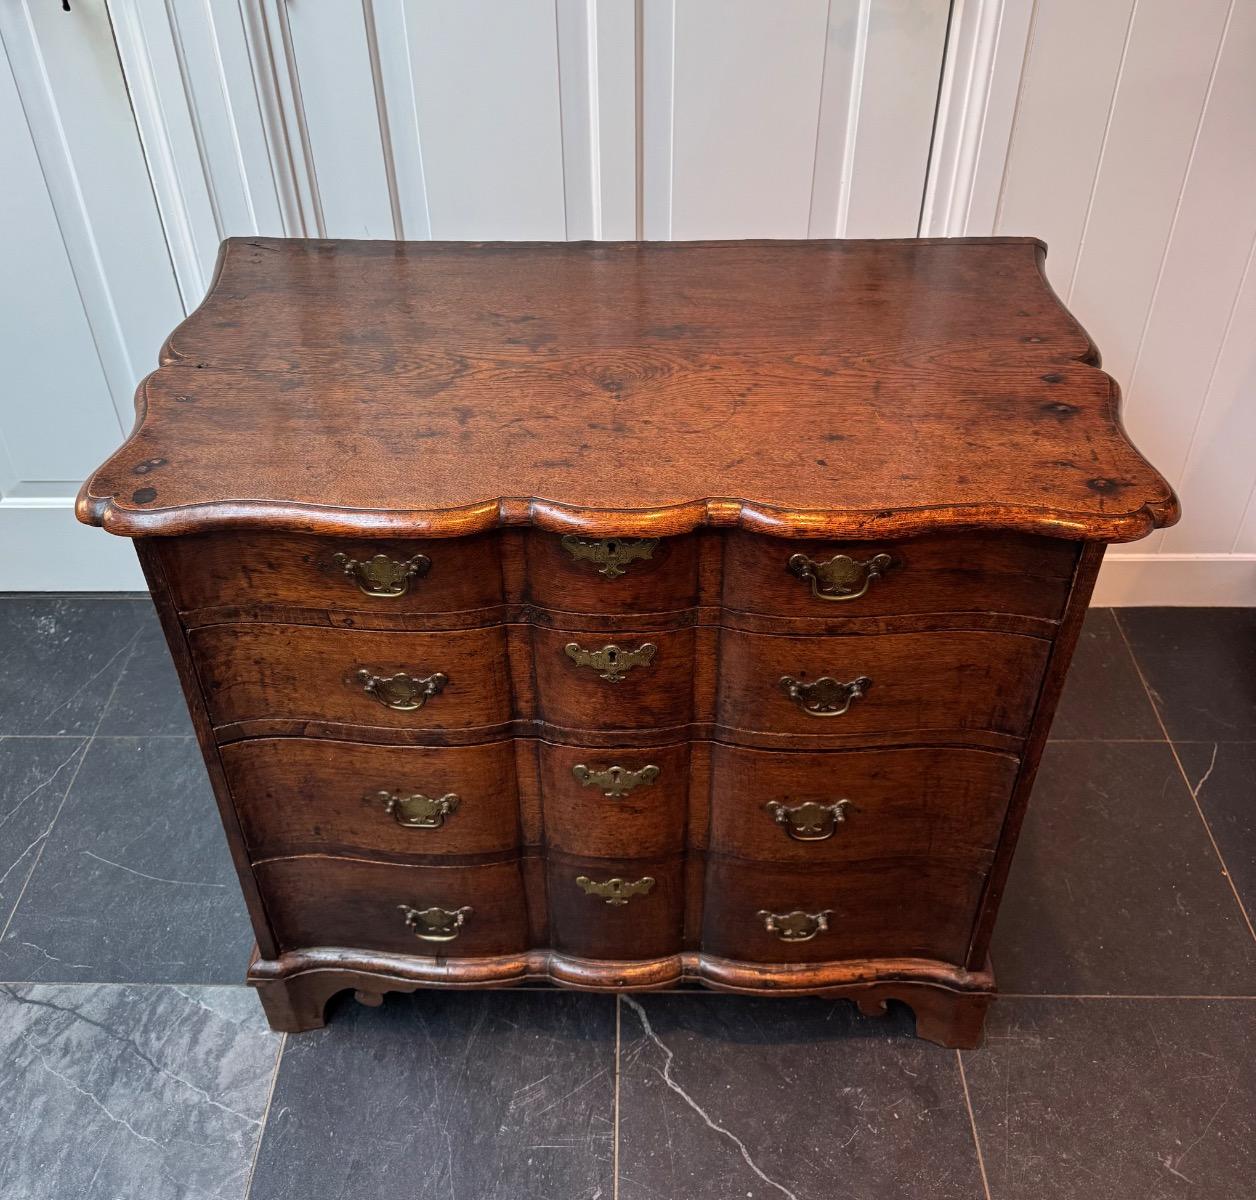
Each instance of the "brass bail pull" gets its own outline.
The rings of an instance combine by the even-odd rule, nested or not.
[[[394,598],[404,595],[408,590],[412,579],[423,576],[430,570],[431,561],[425,554],[417,554],[406,560],[398,560],[381,553],[362,560],[355,559],[344,553],[338,552],[331,557],[345,575],[355,580],[362,592],[372,597]]]
[[[844,715],[855,701],[862,698],[872,686],[872,679],[863,675],[847,682],[842,682],[830,677],[821,677],[810,683],[805,683],[791,676],[783,676],[780,681],[780,685],[786,696],[793,701],[809,716],[828,718]]]
[[[786,565],[787,570],[801,580],[809,581],[813,596],[823,601],[845,601],[857,599],[865,594],[872,583],[881,577],[894,564],[891,555],[880,553],[865,561],[858,561],[849,556],[840,554],[824,562],[817,562],[798,552],[789,558]]]
[[[852,804],[847,798],[828,804],[810,801],[795,806],[788,806],[778,801],[770,801],[765,806],[775,822],[783,828],[789,838],[799,841],[820,841],[827,840],[835,835],[838,826],[846,821],[846,809]]]
[[[795,910],[785,913],[774,913],[767,910],[760,910],[757,914],[767,931],[775,935],[782,941],[795,943],[808,941],[829,929],[829,918],[832,914],[832,910],[826,910],[816,913],[807,913],[801,910]]]

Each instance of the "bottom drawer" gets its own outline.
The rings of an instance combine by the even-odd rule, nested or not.
[[[866,860],[827,870],[781,865],[757,865],[711,860],[707,868],[702,949],[710,955],[752,962],[822,962],[862,958],[917,957],[963,963],[986,873],[940,860]],[[774,914],[774,929],[768,928],[763,914]]]
[[[553,854],[548,861],[547,883],[550,914],[551,944],[556,951],[582,958],[613,960],[644,960],[680,952],[683,923],[682,857],[648,860],[583,859]]]
[[[253,867],[280,951],[321,946],[337,946],[431,957],[485,956],[520,952],[528,947],[526,902],[518,861],[471,867],[419,867],[330,858],[272,860]]]

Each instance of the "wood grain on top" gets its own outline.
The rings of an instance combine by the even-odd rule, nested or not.
[[[246,526],[337,534],[446,537],[513,523],[600,535],[675,534],[702,524],[736,525],[784,536],[870,538],[976,525],[1104,541],[1131,540],[1177,519],[1177,501],[1167,483],[1130,445],[1119,424],[1117,385],[1098,369],[1095,347],[1050,291],[1041,273],[1042,246],[1032,239],[682,243],[430,243],[340,242],[252,238],[227,241],[207,301],[170,336],[157,371],[140,385],[136,431],[79,494],[78,517],[130,537]]]

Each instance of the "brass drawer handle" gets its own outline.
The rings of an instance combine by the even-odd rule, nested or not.
[[[562,548],[575,560],[585,562],[599,567],[598,574],[611,580],[625,574],[627,565],[634,561],[651,559],[659,539],[646,538],[638,539],[606,538],[602,539],[583,539],[570,534],[561,539]]]
[[[392,815],[398,824],[406,828],[435,829],[443,825],[445,818],[457,811],[460,801],[459,795],[452,793],[439,797],[430,797],[424,794],[380,791],[373,798],[382,803],[385,811]]]
[[[411,579],[425,575],[430,570],[431,561],[426,555],[418,554],[406,560],[398,560],[381,553],[364,560],[356,560],[340,551],[331,556],[347,577],[355,579],[361,591],[370,596],[376,597],[393,598],[403,595],[408,591]]]
[[[405,923],[419,939],[429,942],[442,943],[454,940],[473,911],[469,905],[450,910],[435,906],[419,910],[403,903],[397,907],[405,916]]]
[[[650,665],[657,652],[657,646],[647,642],[632,650],[612,644],[608,644],[596,650],[586,650],[573,641],[565,646],[565,652],[577,665],[589,667],[599,672],[600,678],[613,682],[620,682],[632,667]]]
[[[389,676],[378,675],[366,668],[361,668],[352,675],[363,692],[386,707],[399,711],[412,711],[422,708],[428,699],[440,693],[449,682],[448,677],[439,672],[428,676],[414,676],[401,671]]]
[[[828,804],[811,801],[792,807],[777,801],[770,801],[765,806],[775,822],[783,827],[785,832],[791,839],[801,841],[824,841],[835,835],[837,826],[846,820],[846,810],[852,802],[847,798]]]
[[[817,562],[798,552],[789,558],[786,565],[788,571],[803,581],[810,581],[813,596],[824,601],[843,601],[855,599],[865,594],[872,583],[879,578],[894,563],[890,555],[881,553],[861,562],[841,553],[824,562]]]
[[[781,688],[807,715],[818,717],[837,717],[846,713],[854,701],[863,697],[872,685],[872,680],[864,675],[848,682],[841,682],[830,677],[821,677],[810,683],[804,683],[790,676],[783,676],[780,681]]]
[[[639,786],[649,785],[657,779],[660,773],[660,767],[652,764],[634,770],[615,765],[602,769],[592,769],[583,764],[575,764],[572,769],[573,776],[585,787],[596,786],[603,789],[604,795],[610,798],[621,798]]]
[[[787,913],[773,913],[767,910],[759,910],[757,915],[762,921],[767,932],[774,934],[784,942],[802,942],[811,940],[829,928],[828,918],[832,915],[832,910],[824,910],[818,913],[807,913],[798,909]]]
[[[652,890],[656,882],[653,877],[646,876],[634,881],[629,881],[616,877],[600,882],[595,881],[586,876],[582,875],[576,878],[575,883],[588,895],[603,899],[606,904],[613,906],[625,906],[632,897],[647,894]]]

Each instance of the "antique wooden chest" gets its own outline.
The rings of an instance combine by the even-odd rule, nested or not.
[[[1124,438],[1115,383],[1098,369],[1098,351],[1044,283],[1042,245],[1031,239],[670,244],[409,244],[258,239],[227,241],[207,301],[175,331],[139,392],[136,431],[81,490],[79,518],[135,540],[187,697],[255,928],[257,951],[248,973],[276,1029],[317,1027],[329,996],[346,988],[373,1004],[387,991],[545,981],[586,989],[642,989],[697,982],[733,991],[847,996],[871,1014],[893,997],[914,1007],[919,1035],[950,1045],[973,1045],[994,987],[986,950],[1033,777],[1105,543],[1138,538],[1177,518],[1175,495]]]

